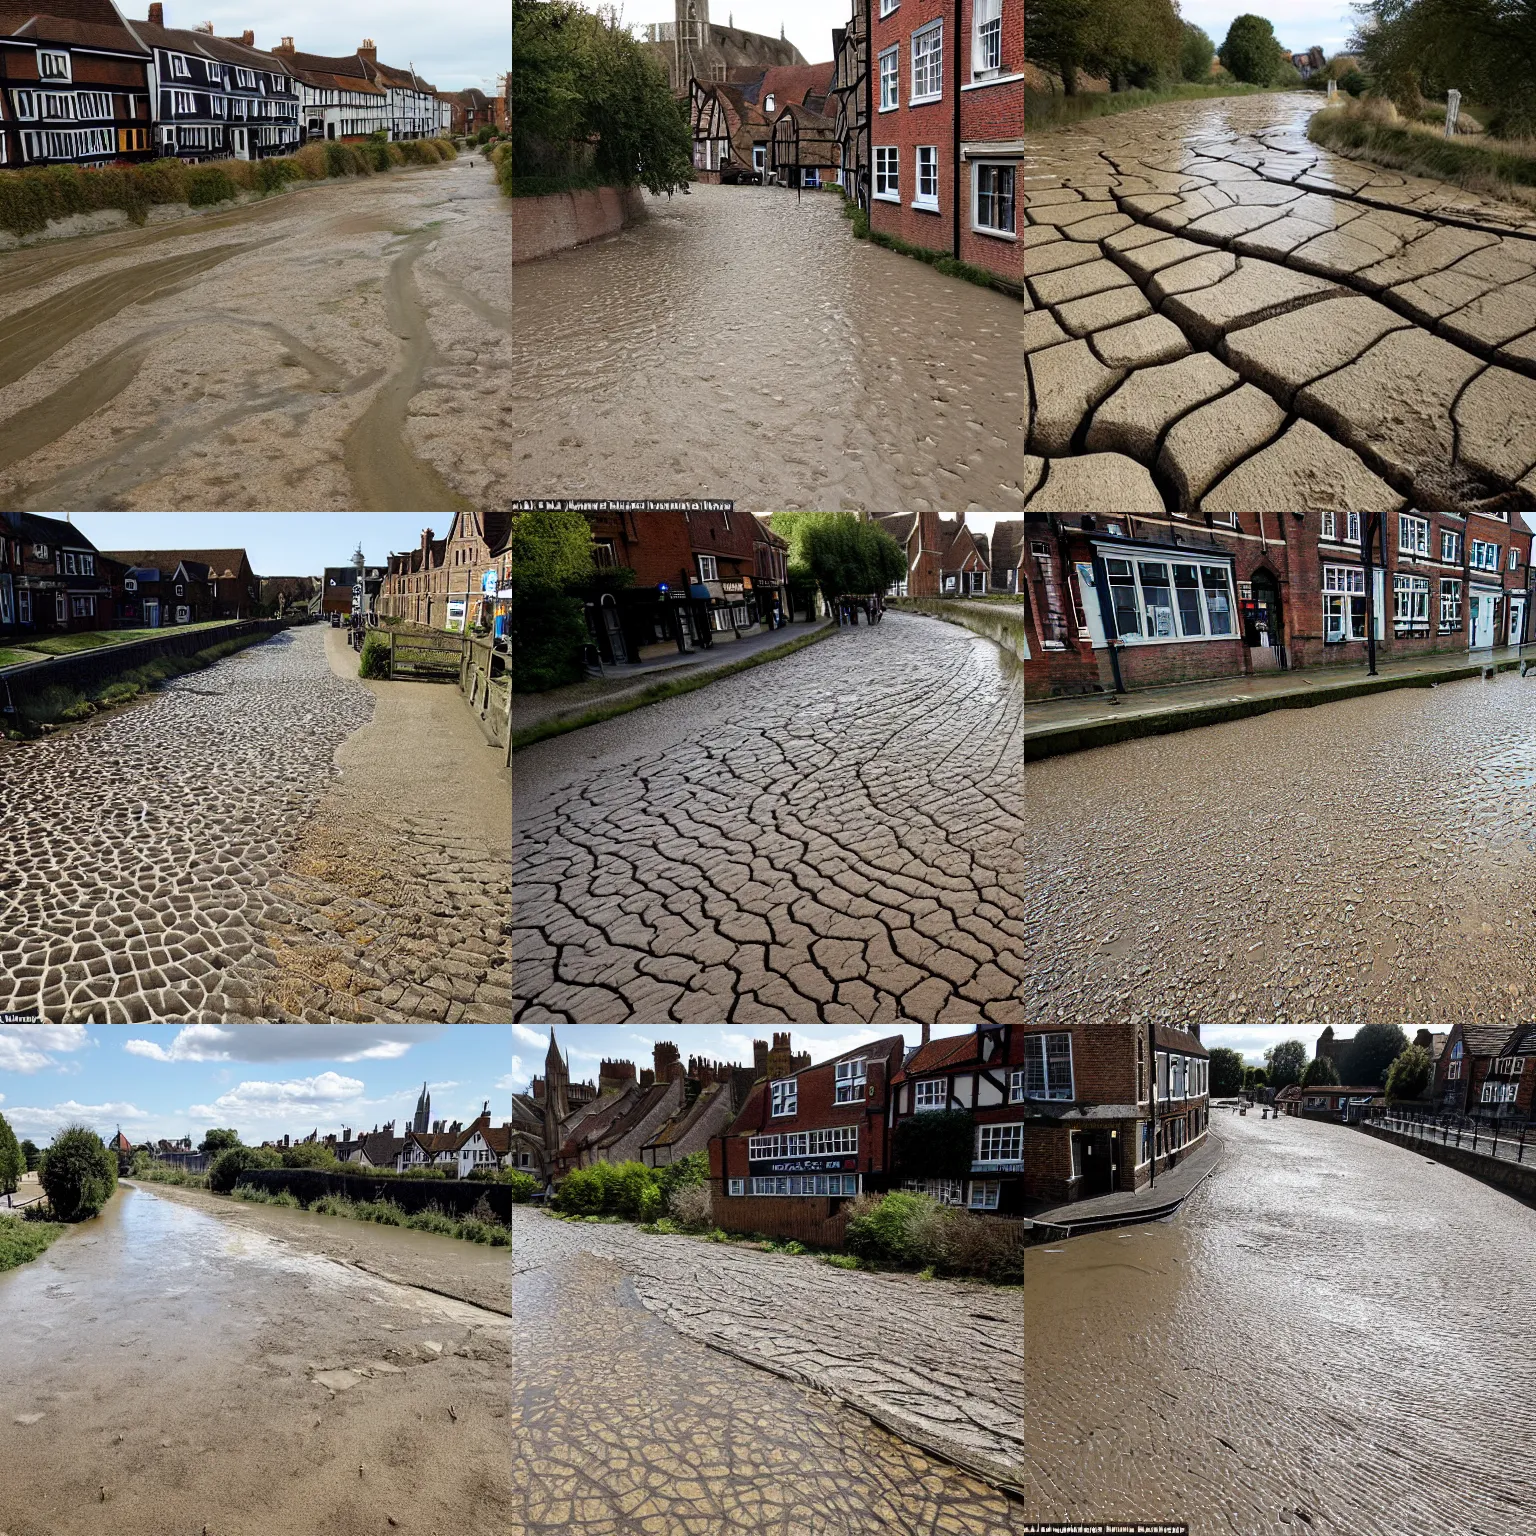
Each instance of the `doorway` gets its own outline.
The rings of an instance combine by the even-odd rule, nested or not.
[[[604,593],[599,601],[599,613],[602,626],[602,636],[611,664],[624,664],[629,660],[614,598],[611,593]]]
[[[1115,1187],[1115,1139],[1109,1130],[1098,1130],[1082,1134],[1083,1173],[1082,1198],[1110,1193]]]
[[[1470,629],[1469,644],[1472,649],[1489,649],[1495,644],[1497,595],[1491,592],[1474,590],[1470,595]]]
[[[1251,584],[1251,605],[1245,605],[1245,640],[1250,648],[1254,670],[1283,670],[1286,665],[1283,637],[1283,619],[1281,599],[1275,575],[1266,569],[1260,568],[1253,573]]]
[[[1524,594],[1516,594],[1509,597],[1509,620],[1508,645],[1519,646],[1524,641],[1524,631],[1526,600]]]
[[[241,127],[230,127],[231,146],[234,158],[244,160],[249,158],[248,143],[248,129]]]

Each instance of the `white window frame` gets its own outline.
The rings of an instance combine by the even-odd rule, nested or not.
[[[1325,564],[1322,569],[1323,578],[1321,591],[1325,644],[1334,644],[1366,639],[1368,620],[1365,601],[1366,595],[1365,573],[1362,567]],[[1362,600],[1359,632],[1355,633],[1353,600],[1356,596]]]
[[[1511,572],[1518,571],[1519,557],[1517,546],[1511,545],[1508,551],[1508,556],[1507,569]]]
[[[699,554],[697,558],[699,567],[699,578],[701,582],[718,581],[717,557],[706,554]]]
[[[1346,541],[1353,546],[1359,546],[1361,535],[1360,515],[1358,511],[1346,512]]]
[[[967,1208],[973,1210],[998,1210],[1000,1201],[1001,1180],[971,1180]]]
[[[745,1188],[745,1179],[734,1177],[729,1179],[728,1184],[728,1194],[731,1196],[743,1196]]]
[[[899,76],[900,70],[899,45],[893,45],[879,52],[878,59],[879,101],[878,111],[883,112],[898,110],[900,105],[899,94]],[[887,86],[889,86],[889,99],[887,99]]]
[[[1331,510],[1324,510],[1321,515],[1321,538],[1330,541],[1336,540],[1336,513]]]
[[[914,1112],[919,1112],[944,1109],[948,1104],[949,1082],[948,1077],[940,1079],[918,1080],[915,1085],[914,1104]]]
[[[12,103],[16,118],[20,121],[37,121],[38,99],[39,92],[31,89],[17,90],[12,93]]]
[[[63,552],[64,564],[64,574],[74,575],[78,574],[77,567],[76,556],[74,552],[67,550]]]
[[[45,121],[75,121],[75,97],[73,93],[45,91],[41,93],[41,119]]]
[[[252,70],[239,66],[235,66],[235,79],[236,85],[243,89],[256,90],[258,85],[256,73]]]
[[[1016,240],[1018,235],[1017,163],[1012,161],[978,159],[971,161],[971,226],[973,232],[997,239]],[[989,225],[981,222],[981,173],[984,168],[1012,172],[1014,181],[1014,189],[1009,201],[1013,223],[1011,229],[1002,225]]]
[[[911,39],[911,65],[908,107],[939,101],[943,96],[943,17],[914,30]],[[921,62],[923,82],[937,81],[936,88],[926,90],[919,88]]]
[[[1001,12],[1003,0],[973,0],[973,41],[971,71],[971,80],[990,80],[1001,73],[1002,64]]]
[[[899,148],[895,146],[875,146],[873,150],[874,177],[872,199],[896,203],[900,202],[899,181]]]
[[[899,0],[880,0],[880,6],[879,15],[882,19],[897,11],[899,4]]]
[[[72,65],[69,53],[50,50],[39,50],[37,56],[39,79],[44,82],[55,82],[72,83]],[[62,69],[49,70],[50,61],[57,65],[62,65]]]
[[[835,1085],[834,1100],[835,1104],[862,1103],[866,1095],[867,1074],[866,1069],[866,1058],[861,1057],[854,1060],[836,1063],[834,1070]]]
[[[1406,513],[1400,513],[1399,518],[1398,546],[1400,554],[1412,554],[1429,556],[1429,521]]]
[[[113,113],[110,92],[89,90],[75,92],[75,113],[77,120],[109,120],[113,118]]]
[[[1022,1102],[1024,1098],[1024,1071],[1021,1067],[1010,1072],[1010,1102]]]
[[[965,1180],[947,1179],[913,1179],[904,1181],[903,1188],[908,1191],[927,1195],[945,1206],[959,1207],[964,1205],[966,1197]]]
[[[859,1191],[860,1176],[856,1174],[812,1174],[804,1175],[754,1176],[751,1180],[751,1195],[759,1197],[824,1197],[845,1198],[855,1196]]]
[[[1480,570],[1499,571],[1501,566],[1500,546],[1489,541],[1474,539],[1471,544],[1471,555],[1470,564],[1472,568]]]
[[[1137,632],[1120,632],[1117,637],[1126,644],[1142,645],[1234,640],[1238,637],[1231,565],[1210,563],[1208,559],[1179,559],[1173,556],[1130,552],[1105,556],[1106,578],[1111,588],[1111,609],[1118,632],[1121,618],[1112,601],[1115,587],[1135,591]],[[1155,609],[1148,605],[1142,574],[1143,566],[1162,567],[1168,574],[1167,590],[1172,600],[1169,612],[1170,633],[1150,635]],[[1183,611],[1177,598],[1181,589],[1173,567],[1190,565],[1196,570],[1201,630],[1197,633],[1185,631]],[[1217,585],[1207,579],[1213,573],[1220,576],[1225,604],[1225,629],[1218,632],[1213,626],[1211,597],[1217,594]],[[1128,567],[1124,573],[1111,567]]]
[[[1439,628],[1442,633],[1459,631],[1462,623],[1462,584],[1459,578],[1440,578],[1440,607]]]
[[[1025,1053],[1024,1082],[1028,1082],[1030,1069],[1034,1067],[1039,1090],[1031,1097],[1070,1102],[1075,1099],[1075,1068],[1071,1033],[1067,1031],[1046,1031],[1025,1036]],[[1065,1083],[1060,1080],[1063,1059],[1065,1063]],[[1066,1042],[1063,1056],[1062,1039]]]
[[[795,1115],[798,1111],[798,1084],[796,1078],[789,1078],[770,1082],[771,1117],[785,1117]]]
[[[859,1149],[859,1129],[857,1124],[796,1132],[769,1133],[750,1137],[748,1147],[749,1162],[809,1156],[856,1156]]]
[[[95,575],[94,556],[87,552],[81,552],[79,557],[80,575]]]
[[[1452,530],[1441,530],[1441,561],[1460,565],[1462,533]]]
[[[1005,1163],[1022,1161],[1024,1123],[1016,1122],[980,1125],[976,1129],[975,1162],[983,1164]]]
[[[911,206],[915,209],[938,212],[938,148],[934,145],[920,145],[915,147],[914,157],[915,161],[914,196]],[[931,174],[931,192],[923,192],[924,178],[924,153],[929,157],[928,167]]]
[[[188,65],[188,60],[185,56],[173,52],[168,55],[170,67],[170,74],[173,79],[190,80],[191,74]]]
[[[1398,634],[1429,633],[1429,578],[1395,572],[1393,580],[1394,627]]]

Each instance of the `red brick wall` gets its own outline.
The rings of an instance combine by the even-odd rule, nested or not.
[[[1225,676],[1243,675],[1247,671],[1242,640],[1232,639],[1127,645],[1119,653],[1120,669],[1125,688],[1131,689]]]
[[[1007,142],[1021,137],[1024,109],[1022,77],[959,92],[960,134],[962,144]],[[960,238],[960,258],[1023,285],[1023,244],[974,231],[971,227],[971,168],[967,164],[962,171]],[[1024,39],[1023,0],[1004,0],[1001,21],[1002,75],[1022,76]],[[973,52],[973,0],[959,0],[962,85],[970,83]],[[1022,161],[1015,174],[1015,232],[1022,230]]]

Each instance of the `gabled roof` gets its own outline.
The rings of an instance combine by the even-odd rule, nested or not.
[[[660,1106],[672,1089],[672,1080],[659,1082],[639,1091],[638,1095],[624,1113],[610,1122],[605,1133],[598,1142],[599,1146],[608,1144],[627,1134],[641,1123]]]
[[[718,1081],[707,1085],[700,1091],[694,1102],[668,1119],[645,1145],[649,1147],[668,1145],[681,1140],[715,1104],[721,1093],[729,1089],[730,1083]]]
[[[991,540],[993,570],[1005,570],[1022,565],[1026,546],[1022,519],[999,522],[995,525]]]
[[[1201,1057],[1208,1057],[1209,1053],[1196,1036],[1178,1028],[1159,1024],[1154,1026],[1154,1039],[1157,1046]]]
[[[1459,1027],[1464,1055],[1495,1057],[1505,1053],[1504,1048],[1516,1031],[1508,1024],[1464,1024]]]
[[[97,552],[95,545],[78,527],[64,520],[27,513],[8,513],[0,513],[0,535],[18,539],[25,543],[45,543],[66,548],[84,549]]]
[[[146,51],[122,23],[108,0],[44,0],[35,6],[27,0],[16,3],[0,0],[0,36],[13,36],[40,42],[119,51],[142,56]]]
[[[105,551],[111,558],[127,564],[173,571],[177,564],[191,562],[220,579],[233,579],[238,577],[242,563],[248,564],[245,549]]]
[[[834,61],[802,65],[774,65],[767,68],[755,79],[740,82],[744,97],[765,112],[767,99],[771,94],[775,99],[775,112],[787,103],[807,104],[808,98],[813,106],[825,99],[831,88],[836,68]]]
[[[973,1033],[935,1039],[917,1048],[896,1075],[894,1083],[952,1067],[961,1062],[978,1060],[978,1036]]]
[[[288,72],[280,56],[203,32],[160,26],[146,20],[125,18],[125,25],[146,48],[156,48],[283,75]]]
[[[877,514],[872,520],[882,528],[904,547],[919,523],[919,514],[915,513]]]

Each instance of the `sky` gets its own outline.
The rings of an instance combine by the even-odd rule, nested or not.
[[[1306,1046],[1309,1059],[1314,1053],[1316,1037],[1321,1033],[1321,1025],[1252,1025],[1210,1026],[1202,1028],[1200,1036],[1202,1043],[1209,1049],[1220,1047],[1238,1050],[1250,1065],[1263,1065],[1263,1051],[1284,1040],[1300,1039]],[[1346,1027],[1338,1032],[1345,1034],[1354,1032]]]
[[[752,1064],[754,1038],[772,1042],[773,1028],[745,1029],[730,1026],[680,1025],[641,1029],[624,1026],[566,1026],[556,1026],[555,1036],[562,1053],[568,1053],[573,1081],[596,1081],[601,1060],[631,1060],[638,1070],[653,1065],[653,1046],[664,1040],[676,1045],[685,1064],[690,1055],[729,1063]],[[898,1033],[903,1034],[909,1047],[921,1042],[921,1027],[811,1025],[789,1030],[794,1051],[810,1051],[814,1063],[828,1060],[860,1045]],[[514,1024],[512,1028],[512,1078],[517,1092],[527,1092],[532,1076],[542,1076],[551,1030]],[[975,1032],[974,1024],[933,1025],[932,1038]]]
[[[82,512],[67,514],[99,550],[198,549],[244,548],[257,577],[321,575],[325,567],[347,565],[360,539],[369,565],[385,565],[388,554],[418,548],[421,531],[430,526],[439,538],[447,536],[452,513],[150,513]]]
[[[509,1119],[511,1083],[507,1030],[498,1026],[235,1025],[149,1026],[0,1025],[0,1108],[19,1140],[29,1138],[42,1148],[65,1125],[82,1122],[109,1140],[120,1127],[131,1142],[191,1135],[195,1146],[212,1127],[233,1127],[249,1145],[290,1135],[368,1130],[394,1119],[399,1133],[412,1116],[423,1081],[428,1083],[433,1120],[471,1122],[488,1098],[495,1124]]]
[[[1291,52],[1304,52],[1314,45],[1320,45],[1327,56],[1346,51],[1358,20],[1350,0],[1248,0],[1182,0],[1179,7],[1182,18],[1204,29],[1219,49],[1231,23],[1240,14],[1257,14],[1271,21],[1277,39]]]
[[[414,66],[418,74],[439,90],[456,90],[475,86],[494,94],[498,77],[510,68],[511,7],[507,0],[457,0],[445,13],[415,0],[329,0],[323,7],[294,0],[270,0],[263,5],[247,0],[162,0],[165,26],[187,30],[211,20],[218,37],[238,37],[250,28],[258,48],[269,49],[290,35],[298,51],[331,56],[353,55],[366,37],[375,40],[380,63],[401,68]],[[147,17],[149,0],[117,0],[120,13],[132,20]]]

